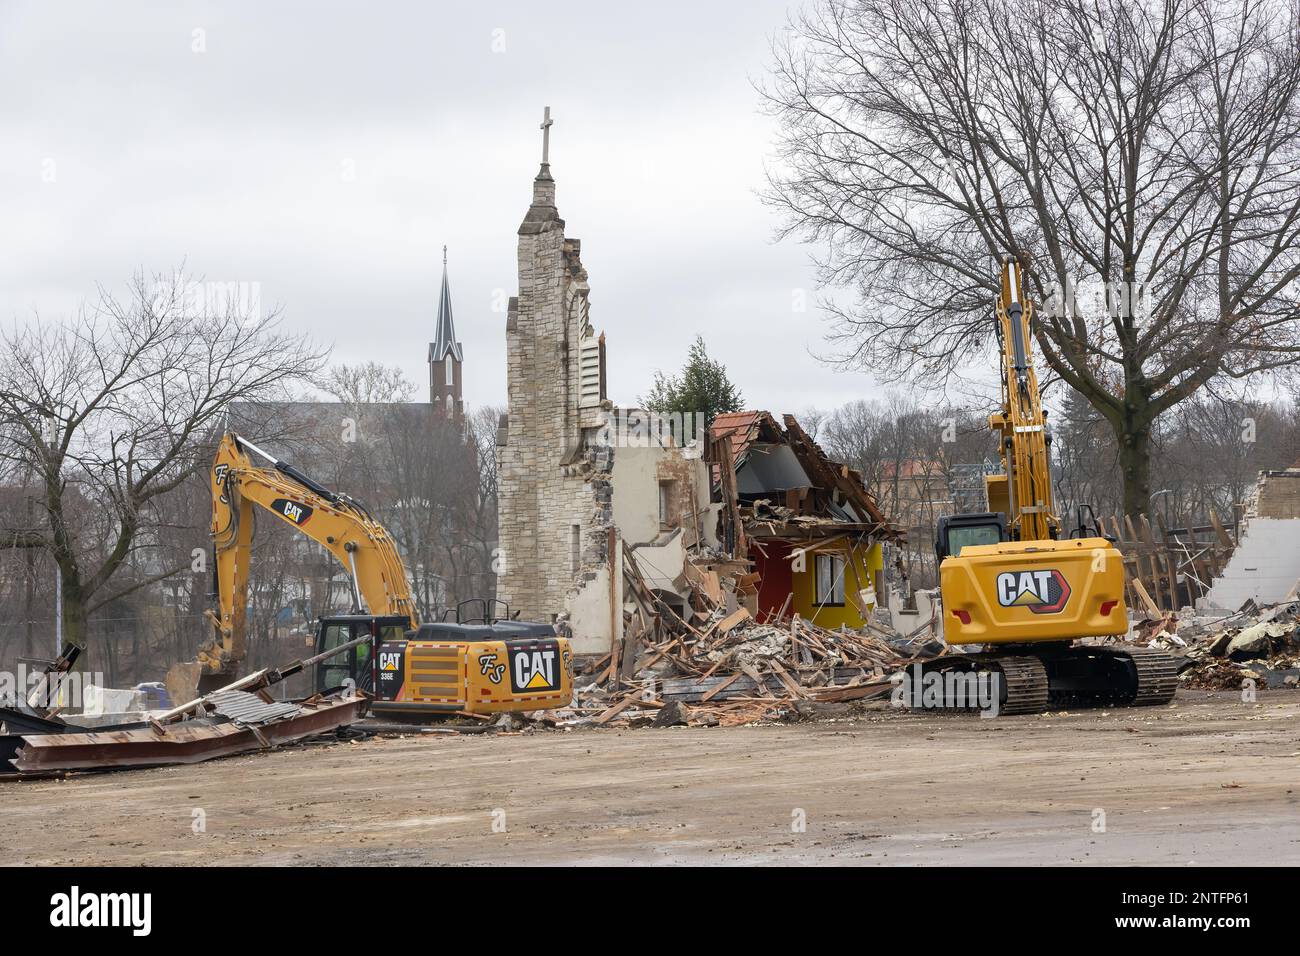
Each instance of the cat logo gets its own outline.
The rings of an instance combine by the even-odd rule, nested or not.
[[[508,642],[512,690],[516,693],[554,691],[560,688],[560,664],[558,646],[555,641]]]
[[[379,699],[385,701],[396,701],[402,699],[402,691],[405,679],[404,668],[404,658],[406,646],[404,641],[382,643],[377,650],[376,659],[378,665],[376,685]]]
[[[1071,593],[1071,588],[1061,572],[1054,569],[1032,571],[1002,572],[997,577],[998,601],[1004,607],[1026,607],[1036,614],[1053,614],[1062,611]]]
[[[304,525],[314,512],[312,508],[304,504],[289,499],[279,498],[272,501],[272,508],[290,522],[298,526]]]

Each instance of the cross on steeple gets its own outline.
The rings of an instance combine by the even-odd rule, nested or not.
[[[543,131],[543,147],[542,164],[548,164],[549,160],[549,131],[554,122],[551,118],[549,105],[544,109],[544,119],[539,128]]]

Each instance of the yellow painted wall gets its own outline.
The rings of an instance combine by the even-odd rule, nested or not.
[[[837,628],[841,625],[856,629],[862,627],[865,623],[857,605],[857,591],[866,589],[873,584],[875,572],[883,570],[883,556],[881,543],[852,549],[853,567],[845,566],[845,605],[841,607],[829,606],[816,607],[815,553],[807,556],[805,570],[793,572],[793,608],[804,619],[826,628]],[[839,551],[840,556],[847,558],[846,551]],[[868,606],[868,612],[874,608],[873,604]],[[854,567],[858,578],[854,579]]]

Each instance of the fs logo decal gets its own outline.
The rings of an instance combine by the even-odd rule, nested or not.
[[[559,690],[561,681],[561,662],[557,642],[552,641],[507,642],[512,692],[518,693],[542,692]]]
[[[286,498],[277,498],[272,503],[273,510],[281,515],[290,522],[298,526],[304,525],[314,512],[310,506]]]
[[[481,675],[488,677],[493,684],[500,684],[507,665],[498,662],[498,655],[494,652],[479,654],[478,660],[481,670]]]
[[[1061,572],[1053,569],[1035,571],[1003,572],[997,576],[997,590],[999,602],[1003,607],[1026,607],[1036,614],[1054,614],[1063,610],[1071,594],[1071,588]]]

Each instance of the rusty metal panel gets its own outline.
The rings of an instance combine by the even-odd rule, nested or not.
[[[47,773],[53,771],[138,767],[195,763],[218,757],[258,750],[330,731],[352,723],[364,714],[369,700],[360,696],[326,699],[314,704],[295,705],[299,713],[252,728],[233,722],[213,723],[199,719],[162,726],[69,734],[24,734],[12,764],[19,773]]]

